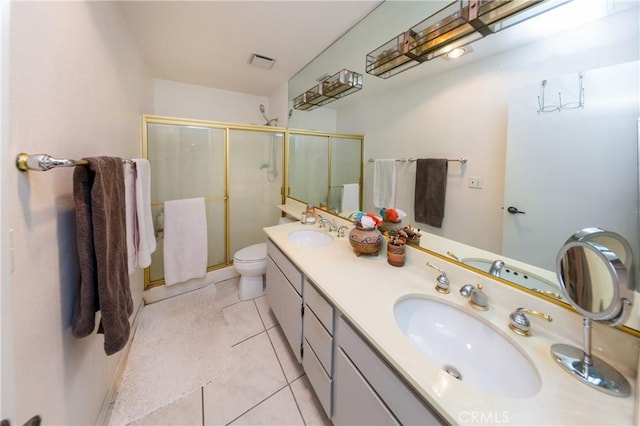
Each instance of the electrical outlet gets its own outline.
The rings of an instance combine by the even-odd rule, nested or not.
[[[484,179],[481,177],[477,177],[471,176],[473,177],[469,177],[469,188],[480,189],[484,188],[483,187],[483,183]]]

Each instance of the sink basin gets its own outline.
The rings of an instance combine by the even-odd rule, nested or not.
[[[502,269],[500,277],[506,280],[533,290],[561,299],[560,290],[559,286],[554,284],[543,278],[538,277],[518,268],[506,264]],[[475,258],[468,258],[460,260],[462,263],[488,273],[492,265],[493,261],[485,259]]]
[[[396,322],[403,333],[429,360],[463,383],[480,391],[505,397],[520,398],[527,398],[536,394],[542,385],[536,369],[527,358],[502,335],[480,319],[450,305],[424,298],[414,297],[398,301],[393,309]]]
[[[297,230],[288,234],[289,241],[298,246],[309,248],[315,248],[327,246],[333,242],[333,237],[326,232],[317,230]]]

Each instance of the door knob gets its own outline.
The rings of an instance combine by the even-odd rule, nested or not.
[[[507,209],[507,211],[511,214],[525,214],[525,212],[523,211],[518,210],[518,208],[511,206],[510,205]]]

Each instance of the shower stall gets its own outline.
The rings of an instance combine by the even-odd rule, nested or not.
[[[284,129],[266,126],[242,125],[198,120],[178,119],[155,116],[143,116],[143,151],[151,166],[151,194],[152,212],[158,248],[152,257],[152,263],[145,273],[145,288],[164,284],[163,252],[164,202],[177,199],[204,198],[206,208],[208,237],[208,271],[231,265],[234,252],[244,247],[266,240],[262,228],[276,224],[281,213],[277,206],[283,203],[282,189],[285,176],[283,169],[284,145]]]

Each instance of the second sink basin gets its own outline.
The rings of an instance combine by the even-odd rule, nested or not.
[[[514,398],[527,398],[536,394],[541,386],[540,378],[535,368],[525,356],[504,337],[490,326],[479,319],[455,307],[429,299],[418,297],[412,297],[398,301],[394,307],[394,317],[401,330],[425,356],[455,378],[471,387],[487,393]]]
[[[333,242],[333,237],[326,232],[312,229],[305,229],[294,231],[288,234],[288,240],[294,244],[301,247],[314,248],[327,246]]]
[[[514,283],[554,297],[561,300],[560,290],[559,286],[552,283],[543,278],[534,275],[509,265],[505,265],[500,273],[500,277]],[[485,259],[475,258],[466,258],[461,260],[462,263],[481,270],[488,273],[492,265],[493,261]]]

